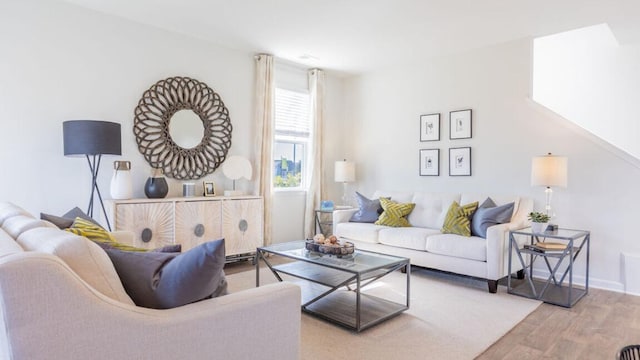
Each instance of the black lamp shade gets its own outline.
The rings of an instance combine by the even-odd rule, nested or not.
[[[121,155],[121,125],[118,123],[104,121],[90,120],[72,120],[63,122],[64,156],[77,155],[100,155],[104,154],[117,155]]]

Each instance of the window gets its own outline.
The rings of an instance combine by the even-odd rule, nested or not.
[[[275,94],[275,136],[273,149],[274,159],[273,157],[274,175],[273,183],[275,189],[292,188],[305,188],[307,183],[305,173],[309,146],[310,132],[309,101],[310,97],[308,92],[295,91],[276,87]]]

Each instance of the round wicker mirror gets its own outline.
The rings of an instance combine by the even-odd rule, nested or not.
[[[145,91],[136,108],[133,128],[139,151],[153,168],[163,169],[165,175],[177,179],[198,179],[212,172],[219,167],[226,157],[231,144],[232,126],[227,109],[219,95],[204,83],[187,77],[172,77],[158,82]],[[177,124],[171,124],[172,121],[180,121],[181,117],[173,115],[184,110],[192,111],[202,122],[202,134],[194,134],[202,137],[196,146],[189,148],[181,147],[170,135]]]

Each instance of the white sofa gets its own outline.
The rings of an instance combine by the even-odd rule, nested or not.
[[[412,227],[397,228],[349,221],[357,209],[337,210],[333,213],[333,230],[335,235],[343,240],[353,242],[357,249],[368,250],[410,258],[413,265],[480,278],[487,280],[489,292],[496,292],[498,280],[508,275],[508,231],[529,226],[527,216],[533,207],[533,199],[524,197],[486,194],[406,192],[376,191],[371,198],[390,197],[394,201],[404,203],[415,203],[415,207],[407,218]],[[478,201],[481,205],[489,196],[498,206],[514,202],[514,211],[510,222],[489,227],[486,239],[474,236],[468,237],[452,234],[444,234],[440,232],[450,205],[454,200],[461,204],[466,204]],[[516,266],[520,262],[514,261],[512,271],[521,270]]]
[[[251,289],[166,310],[155,310],[136,306],[126,293],[108,256],[100,247],[85,238],[60,230],[50,223],[35,218],[22,209],[10,203],[0,203],[0,324],[0,359],[24,360],[54,359],[298,359],[300,346],[300,287],[284,282]]]

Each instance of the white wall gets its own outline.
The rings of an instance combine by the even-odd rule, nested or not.
[[[536,209],[544,209],[543,189],[530,187],[531,157],[549,152],[569,157],[569,188],[555,190],[553,204],[557,215],[556,222],[563,227],[592,230],[590,279],[593,286],[621,290],[621,252],[639,253],[640,244],[637,240],[637,211],[634,206],[640,199],[637,185],[640,181],[640,170],[566,125],[559,117],[548,116],[534,107],[529,99],[531,84],[531,40],[522,40],[408,66],[404,65],[375,72],[351,79],[345,85],[347,116],[355,122],[353,132],[357,141],[351,143],[359,174],[358,188],[370,196],[375,189],[519,194],[534,197]],[[449,140],[448,119],[450,110],[473,109],[473,139]],[[472,177],[448,177],[448,148],[472,146]],[[419,114],[441,112],[441,140],[436,142],[419,142]],[[440,148],[440,177],[419,177],[418,172],[418,151],[424,148]],[[578,275],[584,275],[584,270],[578,270]]]
[[[99,119],[122,123],[123,156],[104,156],[98,181],[105,198],[109,197],[109,187],[113,160],[131,160],[135,197],[144,197],[143,187],[151,169],[138,151],[133,133],[133,112],[142,93],[159,80],[173,76],[189,76],[204,82],[220,94],[228,109],[233,126],[231,155],[244,155],[254,162],[253,101],[254,55],[223,48],[195,39],[58,2],[9,0],[0,2],[0,43],[3,49],[0,59],[0,165],[3,170],[0,179],[0,199],[16,203],[35,214],[42,212],[61,214],[75,206],[86,209],[90,188],[90,175],[85,159],[63,157],[62,122],[71,119]],[[304,197],[294,197],[292,205],[274,207],[274,218],[278,219],[283,213],[286,220],[274,225],[274,239],[288,240],[302,237],[302,216],[290,216],[290,209],[304,208]],[[214,181],[219,192],[231,188],[232,182],[226,179],[220,169],[201,180]],[[181,196],[181,182],[170,180],[170,196]],[[329,78],[327,92],[341,91],[341,80]],[[249,182],[241,179],[236,186],[244,190],[253,189]],[[341,114],[341,109],[326,109],[329,115]],[[340,106],[340,102],[330,98],[328,106]]]
[[[640,44],[634,43],[619,45],[609,27],[605,24],[598,25],[534,39],[533,88],[533,99],[626,152],[640,159],[640,125],[635,114],[640,93]]]

